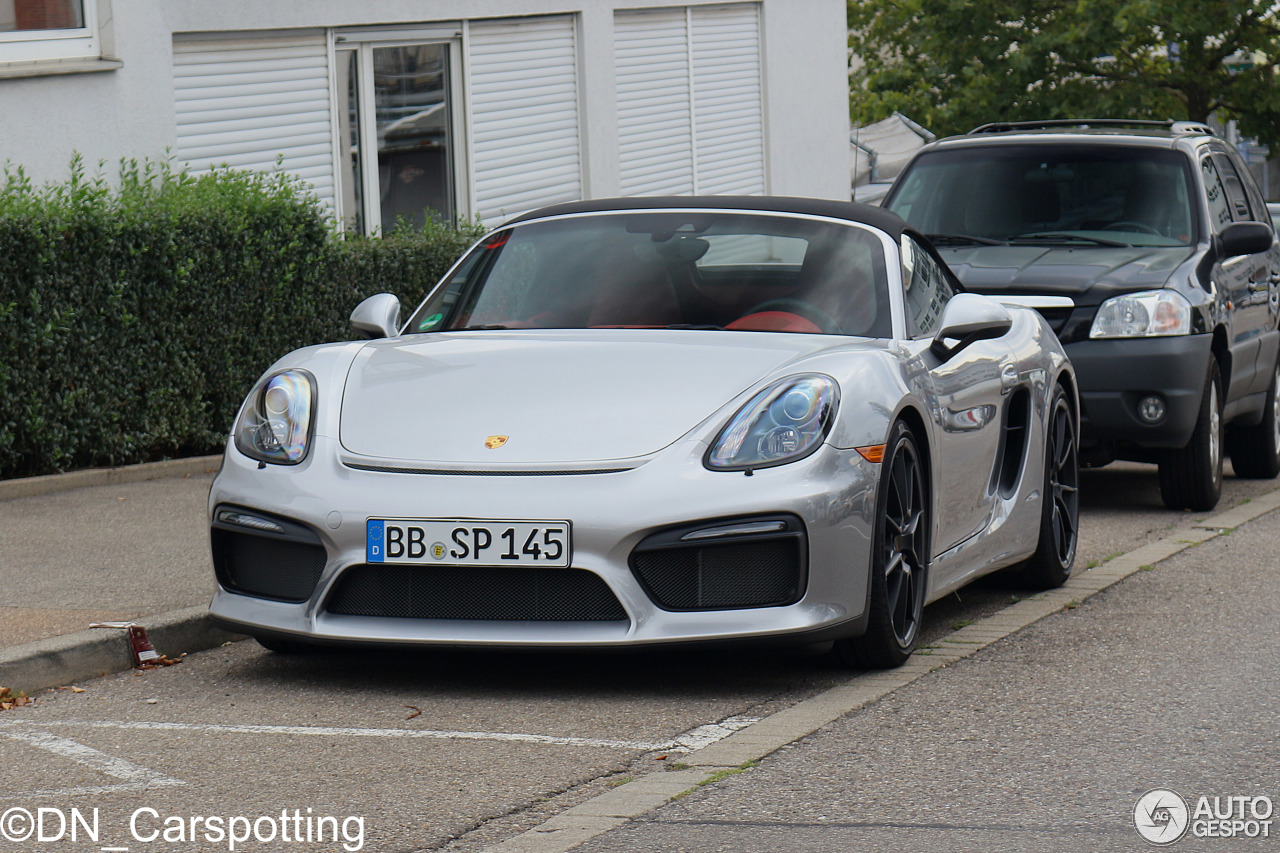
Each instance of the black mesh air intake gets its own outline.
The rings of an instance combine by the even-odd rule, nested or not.
[[[636,577],[657,606],[667,610],[710,610],[780,606],[794,603],[802,597],[806,576],[807,546],[801,522],[790,515],[768,518],[709,523],[668,531],[648,537],[632,553],[630,563]],[[734,526],[771,523],[784,525],[777,530],[704,539],[684,539],[684,535],[721,526]]]
[[[533,621],[625,621],[628,615],[603,579],[586,570],[525,567],[452,567],[362,564],[350,567],[341,574],[325,606],[329,612],[340,615],[435,619]]]
[[[299,525],[272,518],[285,532],[277,533],[244,529],[216,522],[211,532],[211,547],[217,580],[225,589],[250,596],[293,602],[305,601],[312,595],[327,560],[326,550],[314,533]]]

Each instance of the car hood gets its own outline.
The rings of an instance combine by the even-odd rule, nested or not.
[[[1050,295],[1071,297],[1079,304],[1098,304],[1113,294],[1163,287],[1178,267],[1192,257],[1195,251],[1194,247],[1116,247],[981,246],[940,249],[940,253],[968,290],[991,295]]]
[[[624,459],[648,455],[672,443],[759,380],[799,357],[849,340],[827,336],[732,332],[611,330],[507,333],[489,332],[417,335],[369,343],[354,359],[345,384],[339,428],[342,447],[358,455],[408,461],[491,466],[557,464]],[[485,446],[490,435],[507,437],[497,449]]]

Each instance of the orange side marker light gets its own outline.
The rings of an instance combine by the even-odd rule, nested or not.
[[[882,462],[887,445],[882,444],[855,448],[857,451],[865,460],[874,464],[878,464]]]

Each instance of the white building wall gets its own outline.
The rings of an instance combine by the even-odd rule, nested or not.
[[[0,163],[22,168],[38,183],[66,178],[70,157],[78,151],[91,168],[104,159],[112,175],[119,158],[162,157],[175,141],[171,34],[164,24],[166,0],[112,0],[101,19],[112,35],[103,46],[108,54],[126,58],[119,69],[93,73],[23,75],[31,73],[31,67],[0,65],[0,143]]]
[[[110,172],[120,157],[160,157],[177,146],[173,43],[175,34],[220,33],[229,37],[249,31],[328,29],[379,23],[387,25],[557,14],[574,16],[577,22],[580,193],[589,198],[623,193],[614,46],[614,14],[619,10],[659,7],[717,7],[725,4],[695,0],[665,3],[654,0],[484,0],[310,0],[306,3],[256,0],[98,0],[104,33],[104,51],[122,61],[117,69],[95,73],[47,74],[0,63],[0,162],[22,167],[37,181],[62,179],[73,152],[80,152],[91,165],[106,160]],[[776,194],[848,198],[847,148],[848,134],[844,4],[838,0],[761,0],[759,7],[765,191]]]
[[[848,115],[847,38],[844,3],[827,0],[805,0],[801,2],[765,2],[762,6],[762,29],[764,42],[766,126],[766,158],[773,194],[849,199],[848,177],[837,177],[830,142],[837,137],[844,142],[846,170],[850,124]],[[831,73],[833,63],[840,65],[840,74]]]

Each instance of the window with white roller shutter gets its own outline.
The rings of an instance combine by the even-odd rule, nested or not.
[[[310,184],[318,198],[332,206],[334,197],[333,148],[330,115],[328,52],[324,33],[229,40],[174,36],[175,104],[177,137],[176,158],[197,174],[219,166],[268,171],[278,168]]]
[[[582,198],[576,33],[573,16],[549,16],[534,18],[473,21],[469,23],[468,85],[470,100],[474,203],[473,210],[489,225],[534,208]]]
[[[703,194],[760,194],[766,191],[763,145],[763,118],[758,4],[741,3],[719,6],[629,10],[614,13],[621,191],[624,195]]]

